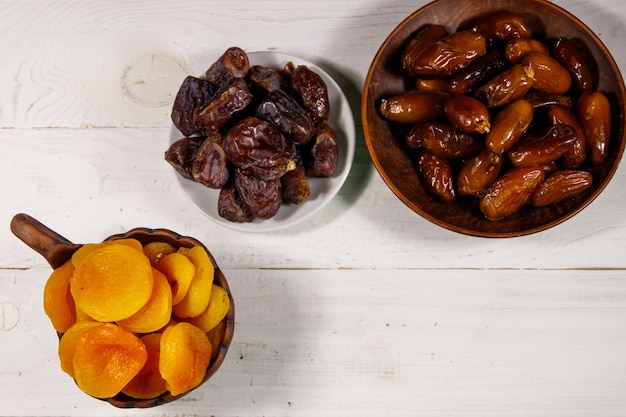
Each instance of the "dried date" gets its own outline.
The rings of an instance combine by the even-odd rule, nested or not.
[[[414,75],[441,77],[449,76],[462,69],[468,66],[476,59],[484,55],[487,51],[486,40],[481,34],[475,31],[467,30],[455,32],[435,42],[424,49],[413,59],[411,68]]]
[[[534,113],[534,108],[526,99],[519,99],[507,105],[497,114],[493,123],[491,131],[487,135],[485,141],[486,147],[496,153],[503,153],[510,149],[527,131],[533,119]]]
[[[266,120],[274,125],[289,139],[295,144],[302,145],[308,142],[313,136],[315,132],[315,126],[313,121],[307,112],[293,97],[281,90],[273,90],[265,96],[259,105],[257,106],[255,114],[260,118]]]
[[[197,153],[205,138],[197,136],[190,137],[184,137],[172,143],[166,151],[164,157],[167,162],[174,167],[177,172],[183,177],[190,180],[194,180],[193,175],[193,163]]]
[[[532,195],[532,204],[537,207],[541,207],[556,204],[562,201],[575,197],[590,187],[593,182],[593,177],[589,172],[578,170],[563,169],[552,174],[539,185]]]
[[[487,219],[494,221],[500,220],[516,212],[530,201],[535,190],[543,181],[545,177],[544,171],[539,167],[532,167],[528,168],[512,168],[495,181],[487,190],[485,194],[481,199],[478,206]]]
[[[577,114],[585,136],[587,143],[588,152],[592,163],[597,165],[606,161],[608,157],[611,133],[611,124],[612,116],[610,103],[606,95],[599,91],[590,92],[586,91],[580,96],[577,106]]]
[[[560,158],[572,148],[573,144],[576,140],[576,133],[571,126],[563,124],[557,124],[542,128],[539,132],[525,137],[516,143],[507,153],[508,156],[513,165],[520,167],[541,166],[555,161]]]
[[[264,219],[268,219],[276,215],[282,203],[282,192],[280,178],[272,179],[266,179],[260,178],[254,175],[248,175],[238,168],[235,172],[235,188],[242,201],[255,218]]]
[[[379,107],[380,112],[387,120],[404,123],[417,123],[434,120],[444,115],[444,108],[447,95],[433,92],[413,91],[408,91],[381,100]]]
[[[444,202],[449,203],[455,200],[456,196],[454,185],[454,174],[449,160],[438,157],[429,151],[424,149],[419,154],[417,164],[420,177],[423,183],[428,190],[439,199]]]
[[[321,76],[305,65],[294,65],[293,62],[288,62],[284,67],[283,72],[287,75],[292,89],[299,98],[300,103],[316,122],[329,120],[330,104],[327,86]]]
[[[475,154],[481,150],[484,145],[478,136],[469,134],[461,131],[457,129],[449,123],[433,121],[421,124],[417,124],[410,130],[405,139],[409,148],[414,149],[422,147],[428,150],[438,157],[448,159],[458,159],[467,157]]]
[[[532,69],[533,89],[550,94],[564,94],[568,92],[572,83],[570,74],[559,62],[550,56],[540,53],[530,53],[523,61],[523,66]]]
[[[184,80],[178,91],[173,104],[171,115],[172,122],[184,136],[190,136],[200,131],[195,124],[193,118],[194,112],[208,104],[217,89],[206,80],[191,76],[187,76]]]
[[[223,141],[223,148],[230,161],[240,170],[249,175],[254,175],[266,179],[278,179],[286,172],[294,168],[294,163],[293,159],[295,150],[293,144],[288,143],[283,134],[272,124],[256,117],[246,117],[233,125],[226,134]]]
[[[490,128],[490,113],[483,103],[476,99],[470,96],[459,94],[452,94],[446,100],[444,106],[444,113],[448,121],[456,128],[463,132],[471,134],[484,134],[489,132]]]
[[[253,65],[249,70],[246,76],[247,81],[253,94],[260,96],[263,96],[271,91],[280,89],[286,91],[290,90],[287,82],[279,70],[260,65]]]
[[[577,168],[585,162],[587,155],[587,146],[584,132],[577,118],[570,109],[560,105],[552,105],[548,110],[547,114],[550,122],[554,125],[562,123],[571,126],[576,135],[576,140],[573,144],[571,150],[564,154],[562,160],[563,165],[567,168]]]
[[[193,117],[194,124],[202,131],[206,134],[219,130],[229,122],[235,115],[244,111],[253,102],[253,97],[244,79],[240,78],[233,78],[220,93],[205,106],[196,110]]]
[[[428,24],[417,31],[412,37],[402,52],[401,61],[402,68],[409,74],[415,75],[415,71],[413,68],[413,62],[422,52],[425,48],[431,45],[449,35],[449,34],[445,26],[436,24]]]
[[[523,66],[521,64],[517,64],[502,72],[480,87],[476,92],[476,97],[485,103],[488,108],[501,107],[524,96],[530,90],[533,85],[533,75],[532,68]]]
[[[483,149],[480,153],[469,160],[461,168],[457,176],[456,189],[459,196],[466,195],[472,195],[479,196],[492,184],[496,181],[502,169],[505,158],[500,154],[492,152],[488,149]]]
[[[555,43],[552,49],[552,54],[570,74],[573,84],[578,92],[591,91],[596,89],[599,81],[599,75],[597,65],[587,46],[581,40],[561,37]]]
[[[458,71],[448,79],[448,91],[455,93],[467,93],[473,91],[492,78],[509,67],[509,64],[499,49],[492,49],[480,58],[478,58],[465,68]]]
[[[216,133],[206,138],[198,150],[194,159],[192,170],[193,178],[196,182],[200,183],[210,188],[217,189],[224,187],[229,178],[229,161],[222,147],[223,138],[221,134]]]
[[[339,148],[338,139],[336,133],[329,124],[325,122],[320,122],[317,127],[317,131],[315,137],[302,153],[303,158],[307,175],[314,177],[331,177],[337,171],[339,156]]]
[[[205,75],[207,80],[211,83],[218,86],[228,83],[234,78],[243,78],[249,70],[249,59],[245,51],[238,47],[230,47],[206,70]]]
[[[252,222],[254,218],[249,209],[243,201],[236,190],[234,180],[230,180],[225,186],[221,188],[218,197],[218,215],[227,220],[233,222]]]
[[[298,205],[310,198],[310,188],[302,156],[301,157],[299,151],[294,159],[295,165],[294,169],[286,173],[280,178],[282,190],[282,197],[285,202]]]

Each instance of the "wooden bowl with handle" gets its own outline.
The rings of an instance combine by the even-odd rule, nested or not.
[[[148,399],[136,399],[121,393],[111,398],[101,399],[119,408],[148,408],[174,401],[186,395],[206,382],[216,372],[223,362],[231,343],[234,332],[234,302],[226,278],[209,250],[200,242],[194,238],[180,235],[172,231],[165,229],[135,228],[125,233],[113,235],[104,240],[106,241],[119,239],[130,238],[136,239],[143,245],[152,242],[165,242],[177,247],[190,248],[194,246],[200,246],[204,248],[214,266],[214,284],[218,285],[225,289],[230,299],[230,306],[225,318],[225,329],[220,348],[216,356],[211,359],[202,382],[191,390],[176,396],[166,392],[154,398]],[[11,229],[14,234],[27,245],[45,258],[49,265],[54,269],[63,265],[82,244],[75,244],[30,216],[26,214],[21,213],[14,216],[11,222]],[[64,334],[59,334],[60,339]]]

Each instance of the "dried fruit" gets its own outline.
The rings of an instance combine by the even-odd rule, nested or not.
[[[593,178],[591,174],[585,171],[564,169],[553,173],[539,185],[533,194],[532,199],[533,206],[540,207],[555,204],[574,197],[589,188],[593,182]]]
[[[282,195],[283,201],[298,205],[309,199],[310,195],[310,188],[306,173],[304,162],[299,152],[294,159],[295,163],[295,169],[284,174],[280,179],[281,183]]]
[[[118,394],[143,367],[147,359],[147,351],[145,346],[138,337],[114,324],[108,323],[103,323],[87,330],[77,341],[73,357],[74,377],[78,386],[86,393],[98,398],[109,398]]]
[[[551,94],[564,94],[569,91],[571,84],[571,77],[568,71],[556,60],[549,55],[541,53],[530,53],[523,61],[523,66],[532,69],[533,77],[533,82],[532,86],[535,90]]]
[[[174,101],[171,116],[172,121],[182,134],[187,137],[199,132],[198,128],[193,121],[193,115],[196,110],[207,105],[215,93],[217,88],[206,80],[191,76],[187,76],[184,80],[178,91]]]
[[[314,140],[311,141],[310,146],[305,147],[302,151],[302,155],[307,175],[314,177],[331,177],[336,172],[339,160],[339,146],[338,139],[335,132],[328,123],[322,122],[317,125],[317,131]]]
[[[295,65],[289,61],[284,67],[283,71],[288,76],[292,90],[294,91],[304,109],[310,114],[314,121],[325,121],[329,119],[330,103],[326,84],[320,75],[313,71],[306,65]]]
[[[531,104],[527,100],[519,99],[505,106],[496,116],[493,122],[491,130],[487,135],[485,140],[485,144],[492,152],[499,153],[507,152],[527,131],[533,119],[534,114],[534,110]]]
[[[65,264],[54,270],[46,282],[44,289],[43,307],[46,314],[57,332],[65,332],[76,323],[76,309],[75,304],[70,292],[70,280],[75,268],[69,259]]]
[[[487,219],[494,221],[500,220],[516,212],[523,206],[529,202],[534,191],[544,179],[545,175],[543,171],[540,167],[533,167],[529,168],[513,168],[505,173],[499,178],[489,187],[479,203],[479,208]]]
[[[585,135],[590,159],[593,164],[600,164],[607,160],[609,149],[611,133],[611,122],[612,116],[610,102],[605,94],[599,91],[585,92],[580,97],[577,106],[577,115]]]
[[[147,358],[143,367],[127,385],[122,389],[122,393],[134,398],[145,399],[154,398],[166,392],[166,382],[162,377],[159,372],[160,345],[161,333],[150,333],[141,337],[141,341],[145,345],[147,352]]]
[[[190,180],[194,180],[193,175],[193,164],[197,153],[205,138],[197,136],[191,137],[184,137],[172,143],[165,153],[164,159],[183,177]]]
[[[254,218],[250,211],[236,191],[234,179],[228,182],[220,191],[218,198],[218,213],[220,217],[232,222],[251,222]]]
[[[585,134],[578,120],[571,110],[561,105],[552,105],[548,110],[548,117],[551,123],[555,125],[560,123],[568,125],[573,129],[576,135],[576,140],[573,144],[571,149],[563,155],[562,162],[565,167],[570,168],[574,168],[578,167],[584,163],[586,159],[587,149]]]
[[[211,83],[219,86],[228,83],[234,78],[241,78],[245,76],[249,69],[249,60],[247,54],[240,47],[230,47],[214,62],[210,66],[205,73],[206,79]]]
[[[413,63],[425,48],[431,45],[449,35],[447,30],[444,25],[428,24],[416,32],[412,37],[403,51],[401,58],[401,64],[404,70],[409,74],[415,75],[415,71],[413,68]]]
[[[497,75],[479,88],[476,93],[476,97],[483,101],[488,108],[501,107],[522,97],[530,90],[533,85],[533,75],[532,68],[523,66],[521,64],[517,64]]]
[[[482,56],[473,61],[470,65],[452,75],[448,80],[448,91],[455,93],[467,93],[473,91],[489,80],[493,78],[508,67],[508,63],[502,53],[497,49],[492,49]]]
[[[143,252],[123,244],[107,244],[88,253],[81,262],[77,264],[70,281],[70,289],[77,307],[98,321],[111,322],[129,317],[137,312],[148,300],[152,294],[153,280],[152,268],[149,261]]]
[[[249,175],[239,169],[235,171],[235,188],[242,201],[253,216],[260,219],[268,219],[276,215],[281,206],[282,200],[282,191],[280,178],[272,179],[264,179],[253,175]]]
[[[442,158],[436,156],[427,150],[423,150],[419,155],[418,160],[418,171],[423,182],[427,189],[442,201],[448,203],[455,200],[454,177],[452,169],[449,160]]]
[[[294,148],[287,141],[279,129],[269,122],[256,117],[247,117],[235,123],[228,131],[224,138],[222,146],[230,161],[239,169],[247,174],[266,179],[277,179],[285,173],[295,167],[293,160]]]
[[[165,255],[155,267],[159,271],[165,276],[170,287],[172,298],[171,302],[172,306],[177,305],[186,295],[189,289],[191,283],[195,275],[195,267],[189,257],[179,252],[175,252]]]
[[[178,395],[193,389],[201,383],[205,375],[212,353],[212,347],[205,332],[190,323],[181,322],[167,327],[162,334],[160,344],[159,372],[166,382],[166,386],[172,395]]]
[[[478,100],[470,96],[459,94],[454,94],[449,96],[445,102],[444,108],[444,112],[447,119],[452,125],[463,132],[472,134],[473,133],[484,134],[489,132],[490,128],[490,115],[488,109]]]
[[[188,322],[199,328],[204,332],[208,332],[218,325],[225,318],[230,306],[230,299],[228,293],[221,287],[214,284],[211,291],[211,295],[207,309],[203,313],[196,317],[189,319]]]
[[[515,144],[507,153],[508,157],[515,166],[520,167],[541,166],[557,160],[570,150],[576,140],[576,133],[569,125],[561,124],[557,124],[545,128],[533,135],[526,136]]]
[[[173,313],[180,318],[194,317],[200,315],[206,308],[208,304],[214,278],[214,265],[203,247],[199,246],[195,246],[191,248],[180,247],[178,251],[189,259],[194,266],[194,275],[187,291],[182,300],[172,307]]]
[[[415,125],[409,132],[406,137],[407,144],[410,148],[415,149],[422,147],[428,150],[435,156],[446,159],[457,159],[466,157],[475,154],[483,148],[483,141],[476,136],[460,131],[448,123],[444,122],[427,122],[427,123]]]
[[[234,78],[216,93],[215,97],[206,105],[198,109],[194,112],[193,119],[194,124],[206,135],[217,131],[224,126],[236,115],[244,111],[253,101],[253,97],[244,79],[240,78]]]
[[[193,180],[210,188],[219,189],[225,185],[229,177],[229,169],[230,165],[227,157],[222,147],[223,136],[219,133],[213,133],[206,138],[198,150],[194,159],[192,167],[192,172]]]
[[[118,325],[128,331],[134,333],[148,333],[157,331],[165,326],[170,320],[172,313],[172,291],[165,275],[153,267],[153,289],[150,299],[134,314],[127,318],[117,321]]]
[[[444,106],[447,95],[438,93],[419,91],[407,91],[381,100],[379,107],[380,113],[386,118],[391,121],[405,123],[417,123],[434,120],[444,115]]]
[[[545,43],[533,38],[514,38],[507,42],[504,48],[504,53],[507,60],[514,64],[520,64],[529,54],[536,53],[548,56],[550,55],[550,47]]]
[[[472,29],[480,33],[489,40],[490,45],[516,38],[529,38],[533,37],[533,31],[531,25],[527,18],[524,14],[513,12],[497,12],[483,18],[476,22]]]
[[[456,191],[459,196],[470,195],[481,196],[486,189],[495,182],[500,174],[505,158],[500,154],[492,152],[488,149],[484,149],[477,155],[466,162],[461,168],[457,176],[456,185]]]
[[[282,90],[277,89],[268,93],[263,99],[256,109],[256,116],[271,123],[275,126],[289,139],[293,142],[300,145],[307,143],[315,133],[315,126],[313,120],[307,111],[291,96]]]
[[[552,48],[552,54],[557,61],[568,71],[572,79],[572,82],[578,92],[591,91],[596,89],[599,81],[599,76],[597,64],[594,59],[587,46],[579,39],[575,39],[559,37]]]

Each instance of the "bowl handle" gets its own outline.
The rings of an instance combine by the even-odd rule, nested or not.
[[[82,245],[73,243],[27,214],[21,213],[14,216],[11,222],[11,231],[21,240],[27,245],[45,258],[52,268],[56,268],[63,265],[72,255]]]

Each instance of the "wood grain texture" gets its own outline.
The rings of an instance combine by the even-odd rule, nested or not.
[[[4,225],[0,240],[0,416],[325,416],[554,417],[621,417],[626,409],[626,219],[624,215],[626,179],[623,165],[600,198],[566,223],[536,235],[504,240],[475,238],[446,231],[417,216],[391,193],[375,170],[364,145],[359,110],[362,87],[371,59],[392,28],[426,1],[356,0],[132,1],[127,2],[62,0],[57,2],[0,0],[0,36],[2,93],[0,97],[0,224]],[[226,275],[237,307],[235,338],[223,365],[208,383],[179,402],[147,410],[119,410],[84,395],[58,367],[56,335],[43,311],[41,293],[50,268],[44,259],[10,234],[10,219],[25,211],[73,242],[94,242],[137,227],[167,228],[205,243]],[[277,50],[311,60],[333,75],[349,98],[357,124],[357,154],[347,182],[327,207],[305,222],[287,230],[260,234],[233,231],[215,224],[190,204],[162,155],[169,142],[171,101],[184,75],[201,73],[214,57],[233,44],[248,50]],[[599,34],[624,72],[626,53],[622,46],[626,25],[626,4],[613,0],[562,0],[554,2],[575,14]]]

